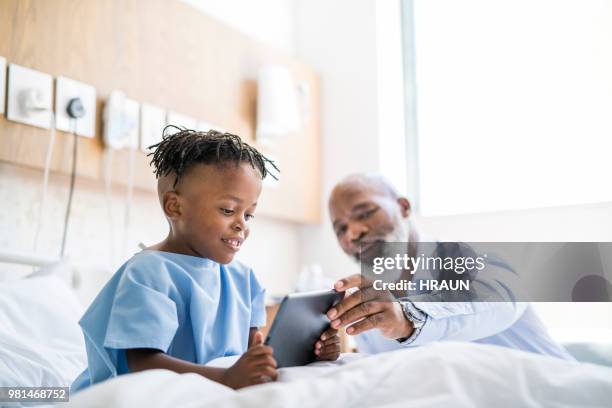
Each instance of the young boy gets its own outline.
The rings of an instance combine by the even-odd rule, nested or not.
[[[262,186],[262,179],[268,174],[267,165],[273,163],[234,134],[180,130],[156,145],[152,161],[158,181],[159,200],[170,227],[168,236],[162,241],[133,256],[114,275],[88,309],[80,322],[85,338],[89,367],[73,382],[72,391],[77,391],[95,383],[126,373],[156,368],[168,369],[180,373],[193,372],[236,389],[277,378],[276,365],[271,348],[263,345],[262,333],[257,330],[265,323],[264,291],[251,269],[232,259],[250,233],[249,222],[253,217]],[[315,344],[315,353],[322,359],[336,359],[339,352],[339,340],[336,329],[328,329]],[[239,360],[228,369],[209,367],[204,364],[216,358],[241,354]]]

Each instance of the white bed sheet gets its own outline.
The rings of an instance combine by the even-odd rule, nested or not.
[[[122,376],[82,391],[71,398],[70,407],[216,407],[317,407],[321,406],[342,407],[513,407],[517,406],[528,407],[610,407],[612,391],[612,369],[596,365],[573,362],[487,345],[463,343],[436,343],[428,346],[391,352],[350,361],[343,359],[341,364],[321,365],[281,370],[281,381],[235,391],[194,374],[179,375],[165,370],[157,370]]]

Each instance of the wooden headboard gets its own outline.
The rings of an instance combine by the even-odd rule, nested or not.
[[[216,124],[243,137],[247,142],[254,142],[256,103],[256,73],[262,65],[272,63],[282,64],[290,69],[297,81],[307,84],[311,94],[309,122],[296,134],[278,140],[274,147],[262,150],[281,161],[281,180],[276,187],[266,188],[262,196],[259,214],[296,222],[318,222],[320,218],[320,183],[319,88],[318,77],[313,69],[249,38],[179,1],[156,0],[1,0],[0,5],[0,55],[6,57],[7,62],[26,66],[56,76],[60,75],[93,85],[97,92],[96,139],[79,138],[78,176],[101,181],[103,152],[101,137],[103,104],[112,90],[121,89],[131,98]],[[42,169],[47,145],[47,130],[12,122],[0,117],[0,161]],[[71,164],[71,136],[59,131],[52,163],[52,171],[69,173]],[[154,192],[154,177],[144,154],[138,152],[135,162],[135,187]],[[124,184],[127,171],[127,152],[118,152],[114,157],[113,183]]]

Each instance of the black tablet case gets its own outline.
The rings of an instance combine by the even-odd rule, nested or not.
[[[330,322],[326,315],[327,311],[344,297],[344,292],[332,291],[300,293],[287,295],[281,303],[277,314],[264,344],[273,347],[273,353],[279,367],[303,366],[315,361],[314,345],[321,335],[329,326]]]

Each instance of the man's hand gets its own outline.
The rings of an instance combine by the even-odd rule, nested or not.
[[[368,283],[363,280],[361,274],[355,274],[336,282],[334,288],[338,291],[345,291],[352,288],[360,289],[346,297],[339,303],[328,311],[327,316],[331,321],[331,327],[335,329],[345,326],[349,326],[346,331],[350,335],[356,335],[371,329],[378,328],[385,337],[395,339],[409,337],[414,329],[412,324],[405,316],[400,305],[389,291],[378,291],[372,288]]]
[[[266,382],[265,376],[274,381],[278,378],[277,369],[276,371],[277,364],[273,356],[273,352],[272,348],[263,344],[263,336],[261,332],[256,332],[253,338],[253,341],[249,348],[234,365],[227,369],[223,374],[221,379],[221,383],[235,389],[237,389]]]
[[[318,360],[323,360],[332,361],[337,360],[340,354],[340,338],[338,334],[338,330],[331,328],[322,333],[319,339],[315,344],[315,352]]]

